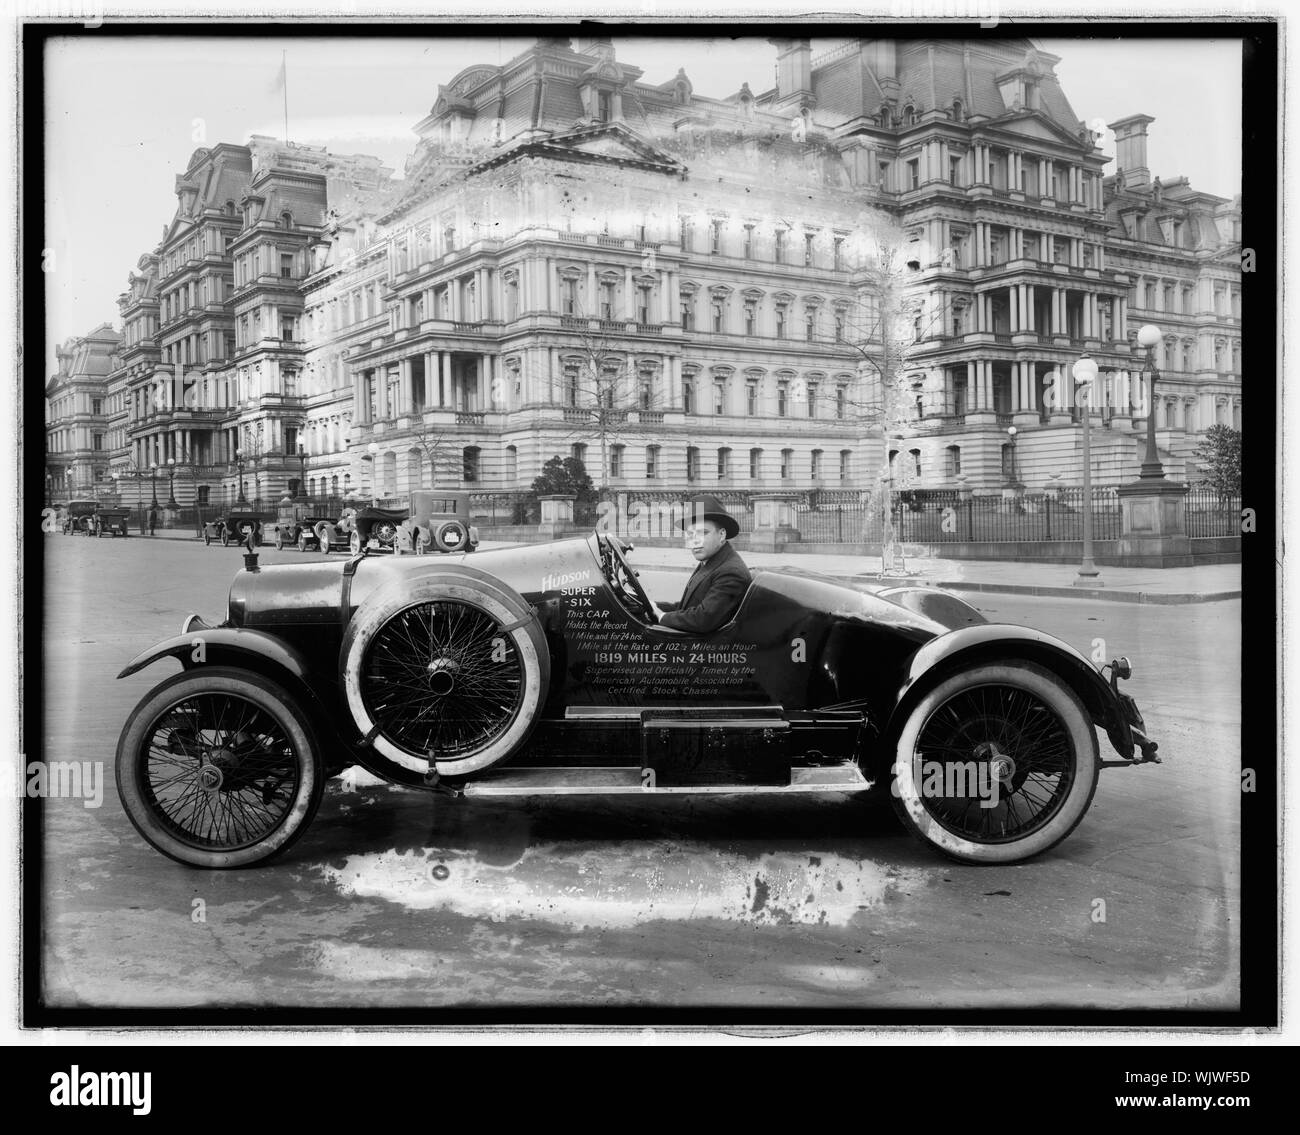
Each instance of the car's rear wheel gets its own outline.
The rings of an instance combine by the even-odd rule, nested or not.
[[[549,655],[542,630],[530,606],[510,588],[480,573],[440,572],[381,591],[361,605],[350,624],[341,649],[340,666],[346,700],[362,735],[368,737],[375,753],[396,765],[394,779],[410,780],[410,773],[425,773],[431,753],[441,775],[459,775],[485,769],[513,754],[532,730],[549,686]]]
[[[354,554],[360,553],[362,549],[362,542],[360,533],[355,530],[349,535],[349,550]]]
[[[153,847],[179,862],[203,868],[239,868],[261,863],[283,852],[297,839],[313,817],[322,797],[324,779],[319,749],[307,719],[284,688],[261,675],[235,669],[203,668],[173,677],[150,692],[134,710],[123,729],[117,748],[116,779],[120,799],[132,824]]]
[[[923,841],[955,859],[972,863],[1013,863],[1037,855],[1063,840],[1083,818],[1094,794],[1100,766],[1096,734],[1086,710],[1070,687],[1048,670],[1028,662],[1000,662],[976,666],[941,681],[918,701],[899,734],[893,772],[893,805],[906,827]]]
[[[277,527],[274,545],[277,551],[283,551],[285,544],[283,531]]]
[[[310,548],[310,538],[306,529],[299,532],[297,543],[298,550],[302,553],[308,552]]]

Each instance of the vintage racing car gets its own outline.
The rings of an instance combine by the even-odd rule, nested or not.
[[[124,724],[116,755],[116,780],[125,812],[150,845],[182,863],[209,868],[238,868],[269,859],[294,843],[318,809],[325,779],[354,762],[396,783],[455,796],[569,793],[776,793],[888,791],[905,826],[940,852],[973,863],[1014,863],[1053,847],[1077,826],[1091,803],[1100,768],[1158,761],[1135,702],[1117,686],[1132,670],[1122,657],[1099,669],[1071,646],[1033,628],[992,623],[957,597],[928,587],[865,592],[821,577],[757,570],[732,621],[705,636],[661,627],[618,536],[599,532],[545,544],[439,557],[356,555],[347,559],[260,567],[251,551],[231,587],[225,619],[214,625],[190,614],[178,634],[133,658],[119,678],[171,657],[184,668],[145,695]],[[1103,729],[1119,759],[1100,759],[1097,728]]]

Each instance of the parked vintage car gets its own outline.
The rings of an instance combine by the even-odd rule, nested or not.
[[[992,624],[960,598],[930,588],[897,588],[868,593],[819,577],[757,570],[732,622],[705,636],[660,627],[620,539],[600,531],[588,536],[459,557],[375,556],[258,567],[253,553],[231,586],[225,620],[215,625],[190,614],[178,635],[137,655],[119,678],[171,657],[184,668],[148,693],[129,716],[117,744],[116,775],[120,798],[133,824],[153,847],[182,863],[209,868],[238,868],[270,859],[293,843],[317,811],[325,778],[354,762],[396,783],[455,796],[679,792],[841,793],[891,789],[905,827],[942,853],[974,863],[1014,863],[1051,848],[1070,833],[1088,810],[1101,768],[1158,760],[1134,700],[1117,687],[1132,671],[1121,657],[1100,670],[1067,643],[1026,627]],[[1101,761],[1095,728],[1104,730],[1119,759]]]
[[[107,534],[114,536],[130,536],[128,529],[130,510],[123,507],[105,507],[97,509],[93,518],[93,532],[96,537],[102,537]]]
[[[248,544],[251,535],[253,546],[261,546],[264,525],[269,518],[265,513],[246,510],[233,510],[203,524],[203,538],[206,546],[218,540],[224,547],[233,544]]]
[[[326,517],[316,519],[310,529],[305,528],[299,532],[297,544],[300,551],[305,552],[315,548],[327,552],[342,550],[349,550],[357,510],[353,507],[342,510],[337,520]]]
[[[479,544],[479,532],[469,521],[470,493],[462,491],[440,490],[419,490],[411,492],[410,521],[413,549],[418,554],[433,551],[444,553],[473,552]]]
[[[84,499],[80,500],[70,500],[64,507],[62,513],[62,530],[64,534],[73,534],[92,535],[94,530],[94,517],[100,506],[97,500]]]
[[[349,550],[355,554],[365,549],[380,552],[392,552],[396,550],[399,527],[410,518],[410,508],[382,508],[368,505],[357,509],[352,529],[349,536]]]
[[[340,518],[336,515],[319,512],[302,505],[292,505],[282,508],[277,518],[270,524],[269,535],[278,551],[287,546],[297,546],[300,551],[306,551],[318,544],[317,526],[321,524],[337,524]]]

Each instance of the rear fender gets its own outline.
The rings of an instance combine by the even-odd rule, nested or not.
[[[184,620],[182,634],[162,641],[138,655],[117,675],[118,679],[128,677],[165,658],[176,658],[187,671],[209,666],[241,669],[257,673],[280,684],[297,699],[300,707],[308,716],[323,747],[326,767],[331,773],[359,760],[357,754],[346,744],[337,713],[317,695],[310,669],[301,653],[280,639],[259,630],[231,627],[211,627],[192,614]]]
[[[913,656],[891,714],[886,736],[895,739],[914,706],[928,690],[955,671],[991,661],[1027,661],[1037,663],[1061,678],[1081,700],[1095,725],[1105,730],[1115,750],[1126,760],[1132,759],[1134,748],[1132,733],[1111,688],[1097,668],[1075,648],[1052,636],[1030,628],[1001,624],[984,624],[953,630],[926,643]],[[886,744],[888,759],[893,760],[892,747]]]

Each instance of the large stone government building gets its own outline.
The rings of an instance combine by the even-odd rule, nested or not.
[[[176,182],[177,208],[160,245],[140,258],[119,301],[121,332],[106,324],[61,346],[47,389],[47,495],[138,498],[155,465],[182,503],[272,502],[288,494],[390,496],[433,484],[491,491],[527,488],[549,456],[581,455],[596,483],[630,490],[872,488],[890,461],[896,480],[935,488],[1078,483],[1081,424],[1069,368],[1085,352],[1106,372],[1138,372],[1135,330],[1149,321],[1164,331],[1155,409],[1158,442],[1170,476],[1193,480],[1196,436],[1217,421],[1240,426],[1240,204],[1153,177],[1146,161],[1147,115],[1111,122],[1118,144],[1113,172],[1059,87],[1052,57],[1027,40],[854,40],[817,57],[806,39],[775,40],[776,86],[706,98],[684,73],[654,86],[605,39],[546,38],[503,66],[470,65],[440,89],[400,180],[377,160],[264,138],[196,150]],[[1094,479],[1114,484],[1136,476],[1147,409],[1142,383],[1107,382],[1093,430]]]

